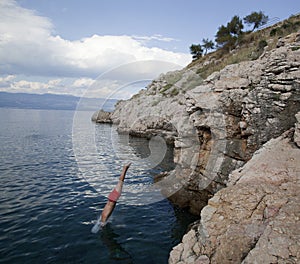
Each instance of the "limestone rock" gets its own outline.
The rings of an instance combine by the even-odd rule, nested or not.
[[[246,165],[232,173],[228,187],[217,192],[213,198],[208,201],[208,205],[201,211],[201,222],[192,229],[185,237],[190,239],[188,244],[185,239],[176,248],[184,249],[185,257],[182,253],[176,262],[171,251],[169,263],[188,263],[185,256],[197,258],[205,258],[206,263],[300,263],[300,236],[299,231],[300,209],[300,197],[298,193],[300,185],[300,149],[293,145],[293,129],[278,138],[271,140],[255,153],[253,157]]]
[[[172,174],[173,180],[165,180],[171,185],[161,184],[166,188],[162,191],[172,201],[183,207],[189,207],[193,213],[199,214],[201,209],[212,195],[224,187],[228,181],[228,175],[234,170],[243,166],[262,145],[271,139],[277,137],[293,126],[296,120],[295,115],[300,110],[300,49],[292,48],[298,45],[296,35],[292,34],[286,38],[282,38],[280,47],[267,52],[257,60],[244,62],[227,66],[219,72],[214,72],[204,81],[197,73],[197,68],[189,68],[161,75],[143,90],[129,100],[119,102],[110,117],[113,123],[117,124],[119,132],[141,137],[150,138],[154,136],[162,137],[166,142],[175,146],[174,155],[174,160],[177,165],[175,170]]]
[[[103,110],[98,110],[100,111],[95,112],[92,116],[91,120],[94,122],[99,123],[112,123],[111,114],[111,112],[107,112]]]
[[[201,221],[192,228],[183,238],[183,242],[173,248],[170,254],[169,263],[282,263],[300,263],[299,229],[300,209],[299,187],[300,183],[300,47],[299,33],[281,38],[276,48],[266,51],[256,60],[230,65],[203,80],[199,75],[197,66],[161,75],[143,90],[129,100],[118,102],[115,111],[111,114],[100,112],[94,114],[93,120],[106,120],[117,125],[119,132],[142,137],[150,138],[154,136],[162,137],[167,143],[174,145],[174,160],[177,165],[175,170],[161,175],[158,182],[163,194],[175,203],[183,207],[189,207],[192,213],[201,215]],[[216,59],[208,63],[219,63]]]
[[[300,148],[300,112],[298,112],[295,117],[296,117],[297,122],[295,128],[294,141],[299,148]]]

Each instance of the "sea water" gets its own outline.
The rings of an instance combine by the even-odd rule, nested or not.
[[[159,165],[153,168],[133,167],[128,171],[128,182],[124,184],[124,192],[108,224],[96,234],[91,234],[91,229],[106,202],[105,191],[115,184],[127,154],[116,156],[115,149],[128,154],[128,159],[134,159],[138,165],[138,159],[148,155],[147,140],[130,138],[130,143],[122,144],[122,138],[111,125],[98,125],[90,122],[91,112],[82,114],[89,129],[93,129],[95,133],[99,164],[93,164],[94,160],[86,154],[85,161],[89,166],[82,169],[74,150],[74,112],[70,111],[7,109],[1,108],[0,114],[0,263],[163,263],[167,263],[169,250],[180,241],[188,226],[195,218],[184,211],[175,207],[166,199],[157,199],[153,201],[137,200],[131,195],[128,203],[125,198],[135,190],[140,190],[144,186],[153,184],[153,176],[163,170],[172,168],[172,149],[168,149],[165,157]],[[88,177],[83,174],[91,171],[101,164],[101,174],[106,176],[102,179],[93,181]],[[104,193],[98,188],[101,185]]]

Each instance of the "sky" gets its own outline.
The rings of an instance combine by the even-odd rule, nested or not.
[[[154,0],[150,1],[134,0],[20,0],[0,0],[0,91],[12,92],[69,94],[77,96],[126,99],[148,84],[151,80],[168,71],[180,69],[189,64],[192,60],[189,50],[190,44],[199,44],[205,38],[213,40],[219,26],[227,24],[235,14],[242,18],[254,11],[263,11],[270,19],[277,18],[282,20],[300,12],[300,1],[296,0],[217,0],[211,1],[189,0]]]

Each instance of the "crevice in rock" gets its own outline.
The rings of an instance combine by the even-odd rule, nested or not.
[[[249,249],[248,251],[243,253],[241,260],[241,263],[243,263],[243,262],[247,257],[251,251],[255,248],[262,234],[259,236],[254,238],[253,244],[251,244]]]
[[[250,214],[249,218],[252,218],[253,215],[258,208],[259,206],[263,201],[267,194],[264,194],[259,200],[256,205],[253,209],[251,214]]]
[[[227,153],[224,153],[224,156],[229,158],[233,160],[245,162],[247,160],[245,158],[234,156]],[[237,152],[236,154],[238,154]]]

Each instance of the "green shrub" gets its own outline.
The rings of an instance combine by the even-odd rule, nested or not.
[[[260,40],[258,46],[258,50],[263,50],[264,48],[264,46],[265,48],[268,44],[266,40]]]
[[[278,28],[273,28],[270,32],[270,36],[272,37],[276,36]]]
[[[170,94],[172,95],[170,96],[175,96],[179,94],[179,90],[175,88],[173,88]]]
[[[168,84],[164,86],[160,91],[161,94],[162,92],[162,94],[166,92],[168,90],[173,86],[172,84]]]
[[[273,28],[270,32],[270,36],[272,37],[277,36],[282,36],[283,34],[282,28],[280,27],[275,27],[277,28]]]
[[[292,51],[295,51],[300,49],[300,46],[294,46],[296,47],[292,47]]]
[[[282,29],[286,30],[294,26],[293,25],[293,24],[289,22],[285,22],[281,27],[282,27]]]

